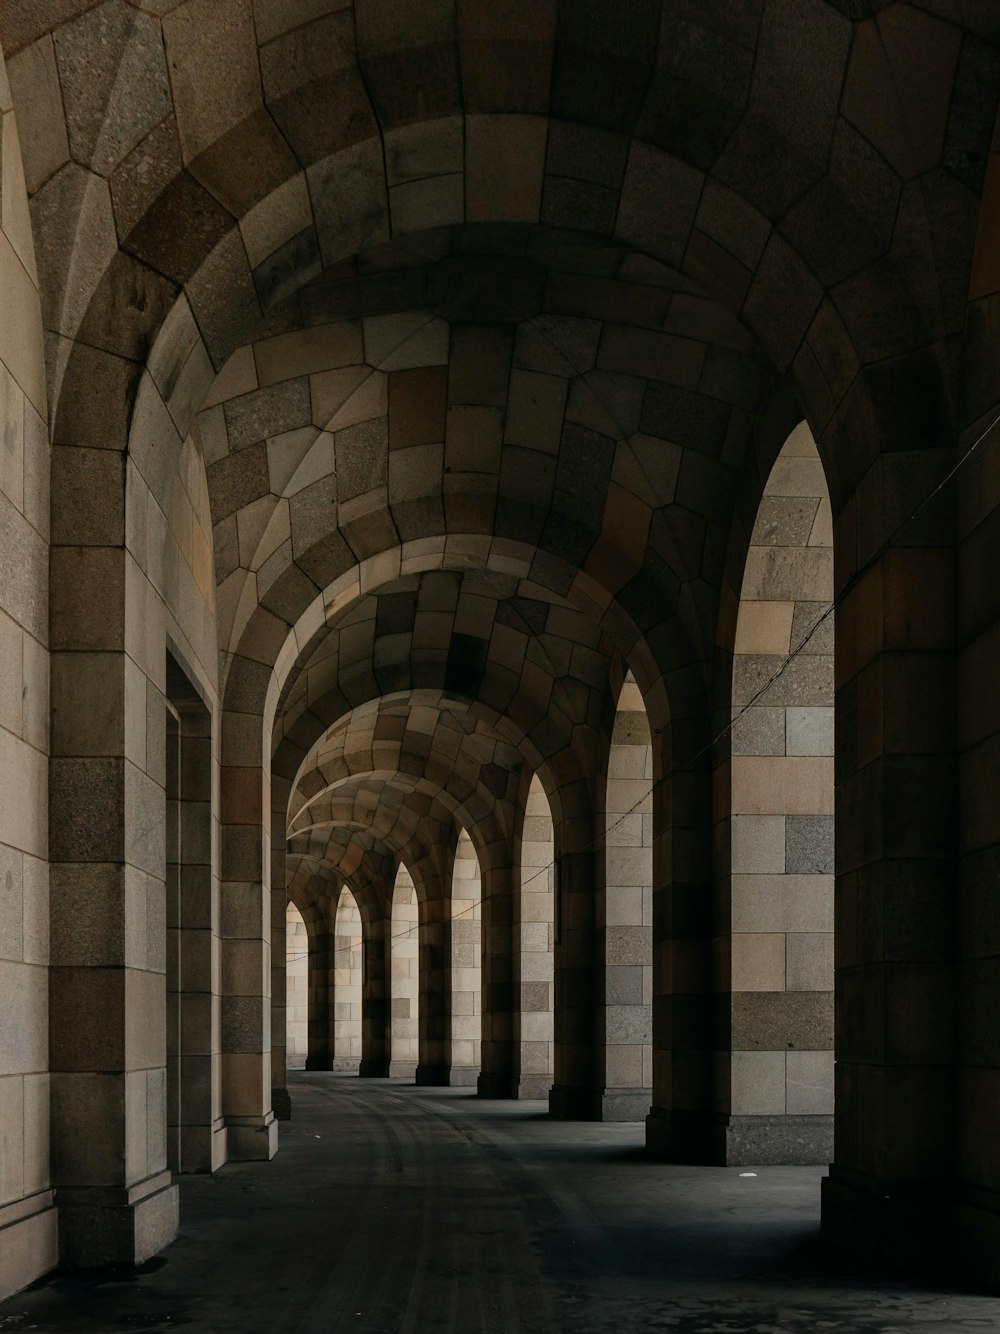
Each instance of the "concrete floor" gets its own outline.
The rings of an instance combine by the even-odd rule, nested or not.
[[[645,1161],[641,1125],[566,1124],[548,1121],[542,1103],[481,1102],[464,1090],[415,1088],[402,1082],[309,1072],[291,1077],[295,1119],[281,1128],[281,1152],[271,1164],[229,1165],[216,1177],[182,1179],[182,1235],[167,1252],[139,1270],[53,1276],[0,1306],[2,1331],[118,1331],[174,1328],[215,1333],[526,1334],[674,1331],[678,1334],[802,1334],[807,1331],[938,1332],[1000,1329],[1000,1299],[907,1286],[851,1271],[823,1253],[818,1244],[819,1169],[761,1168],[756,1177],[742,1177],[739,1169],[686,1168]]]

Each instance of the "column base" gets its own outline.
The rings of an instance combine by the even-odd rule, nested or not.
[[[288,1088],[273,1088],[272,1093],[272,1108],[277,1121],[287,1121],[291,1119],[291,1098]]]
[[[674,1163],[706,1165],[721,1165],[724,1160],[724,1142],[710,1113],[698,1112],[680,1112],[654,1106],[650,1108],[645,1120],[646,1132],[646,1149],[650,1156]]]
[[[415,1068],[415,1083],[418,1085],[444,1087],[476,1087],[479,1072],[475,1068],[440,1065],[420,1065]]]
[[[175,1176],[192,1174],[213,1173],[226,1159],[226,1130],[224,1122],[220,1119],[210,1124],[199,1126],[180,1126],[180,1145],[179,1164],[171,1164]]]
[[[232,1162],[241,1161],[267,1161],[274,1157],[278,1147],[278,1125],[273,1113],[269,1111],[264,1117],[232,1117],[227,1119],[228,1160]]]
[[[0,1301],[19,1291],[53,1268],[58,1262],[58,1216],[51,1190],[46,1190],[0,1208]]]
[[[552,1087],[552,1074],[544,1075],[523,1075],[516,1079],[514,1085],[514,1091],[511,1096],[519,1100],[548,1100]]]
[[[954,1214],[954,1223],[951,1231],[957,1271],[976,1283],[982,1284],[995,1292],[1000,1289],[1000,1193],[959,1185],[959,1195]]]
[[[596,1089],[552,1084],[548,1091],[550,1115],[556,1119],[607,1122],[639,1122],[645,1119],[650,1109],[651,1089]]]
[[[178,1189],[166,1171],[130,1187],[88,1187],[60,1189],[58,1195],[59,1217],[59,1251],[62,1264],[70,1268],[90,1268],[113,1264],[140,1264],[160,1251],[174,1239],[178,1225]]]
[[[823,1179],[821,1189],[821,1226],[824,1237],[838,1249],[903,1272],[919,1270],[938,1272],[948,1267],[958,1240],[953,1236],[954,1202],[948,1199],[945,1185],[931,1180],[896,1182],[878,1180],[831,1164],[829,1175]]]
[[[556,1084],[552,1084],[548,1093],[549,1107],[549,1115],[555,1119],[564,1120],[579,1120],[590,1121],[594,1120],[594,1089]]]
[[[519,1076],[508,1074],[490,1074],[480,1073],[477,1083],[477,1095],[485,1099],[508,1100],[547,1100],[552,1086],[552,1075],[539,1075]]]
[[[407,1061],[391,1060],[389,1064],[389,1077],[415,1081],[417,1066],[415,1062]]]
[[[387,1057],[365,1058],[360,1063],[358,1073],[361,1078],[383,1078],[391,1076],[391,1063]]]
[[[644,1121],[650,1109],[652,1098],[652,1089],[606,1089],[593,1095],[593,1119],[602,1122],[639,1122]]]
[[[834,1127],[832,1115],[782,1116],[731,1116],[724,1119],[724,1164],[732,1166],[753,1164],[794,1166],[828,1164],[833,1157]]]
[[[485,1099],[500,1100],[509,1100],[517,1097],[516,1087],[518,1082],[515,1077],[509,1074],[480,1072],[476,1084],[477,1096]]]

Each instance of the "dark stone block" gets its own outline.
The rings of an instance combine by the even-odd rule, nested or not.
[[[646,393],[641,422],[642,430],[686,448],[691,448],[718,458],[722,451],[731,413],[729,405],[679,386],[651,382]]]
[[[733,1050],[760,1051],[792,1050],[815,1051],[830,1050],[833,1045],[833,995],[825,992],[747,992],[731,994],[732,1024],[732,1046]]]
[[[254,269],[253,279],[262,310],[267,312],[312,278],[318,276],[322,269],[319,241],[314,226],[309,226],[285,242]]]
[[[234,454],[271,437],[308,424],[311,419],[310,386],[306,376],[239,396],[226,402],[224,409],[231,451]]]
[[[207,475],[213,516],[217,522],[269,492],[269,479],[265,444],[260,443],[228,456],[209,467]]]
[[[833,1156],[834,1121],[832,1116],[736,1116],[730,1117],[725,1132],[726,1151],[725,1160],[729,1166],[756,1165],[818,1165],[830,1162]]]
[[[180,283],[186,282],[195,272],[204,258],[235,224],[233,216],[188,172],[176,175],[131,231],[127,239],[126,248],[155,269]]]
[[[834,818],[830,816],[787,816],[785,823],[785,873],[816,874],[832,874],[834,870]]]

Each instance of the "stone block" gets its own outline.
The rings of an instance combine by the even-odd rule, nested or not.
[[[785,990],[786,980],[786,938],[782,933],[734,933],[731,939],[731,989],[735,992],[779,992]]]
[[[787,1076],[786,1107],[788,1115],[821,1115],[832,1116],[834,1093],[834,1056],[832,1051],[793,1051],[786,1054],[786,1072]]]
[[[30,195],[66,162],[69,156],[69,147],[52,37],[47,34],[8,61],[7,68],[18,117],[18,130],[24,165],[26,187]]]
[[[786,821],[785,834],[785,868],[789,873],[808,874],[832,874],[834,870],[834,821],[832,815],[790,815]]]
[[[554,455],[558,453],[566,398],[566,382],[558,377],[515,369],[512,373],[504,437],[506,442],[525,446]]]
[[[731,748],[733,756],[781,756],[785,754],[786,744],[786,711],[779,708],[754,706],[741,713],[736,711],[731,730]]]
[[[702,173],[648,144],[635,140],[631,145],[623,183],[616,232],[617,238],[635,245],[645,252],[680,268],[695,215],[704,179]],[[667,197],[672,203],[669,219],[665,221],[661,203]]]
[[[734,1051],[830,1050],[833,1044],[833,1013],[832,994],[818,992],[750,993],[733,993],[732,1000],[732,1041]]]
[[[795,933],[787,936],[787,990],[792,991],[816,991],[833,992],[833,936],[831,932],[818,933]]]
[[[57,1215],[55,1208],[49,1203],[51,1195],[40,1200],[38,1210],[18,1219],[0,1232],[0,1296],[6,1297],[22,1289],[56,1265],[59,1258]]]
[[[368,138],[308,168],[308,179],[323,261],[328,265],[335,265],[359,250],[388,239],[390,232],[388,207],[380,142]]]
[[[732,873],[753,874],[781,873],[785,871],[785,820],[783,816],[744,816],[734,816],[731,823],[732,857]]]
[[[734,1115],[730,1117],[726,1132],[725,1162],[731,1166],[764,1166],[827,1165],[834,1156],[833,1139],[833,1119],[831,1115],[798,1115]]]
[[[539,217],[547,131],[547,118],[535,116],[473,114],[466,117],[466,212],[468,220],[537,222]]]
[[[169,13],[163,20],[163,34],[170,67],[174,107],[185,158],[190,161],[258,107],[261,99],[260,78],[251,9],[246,0],[196,0]]]
[[[834,711],[832,707],[813,706],[809,707],[792,707],[786,710],[786,747],[788,755],[809,755],[830,756],[834,755]]]
[[[833,817],[833,758],[815,757],[780,757],[734,756],[731,762],[733,803],[734,812],[741,815],[761,816],[786,815],[790,818]],[[786,841],[791,838],[796,849],[815,835],[808,835],[796,825],[790,832],[786,826]],[[825,866],[807,866],[800,864],[789,864],[786,859],[786,869],[790,871],[827,870]]]
[[[785,1052],[763,1050],[759,1051],[734,1051],[731,1056],[731,1111],[734,1116],[751,1115],[782,1115],[785,1111]]]
[[[159,22],[120,0],[112,0],[57,28],[53,37],[70,145],[74,158],[105,177],[171,109],[171,94]]]
[[[7,732],[0,730],[0,844],[16,847],[39,858],[45,858],[48,824],[46,762],[43,754]]]
[[[833,879],[828,876],[734,874],[732,878],[732,919],[734,931],[791,932],[825,932],[833,929]]]
[[[0,1077],[0,1206],[24,1195],[24,1141],[25,1125],[23,1101],[23,1080],[20,1075]]]

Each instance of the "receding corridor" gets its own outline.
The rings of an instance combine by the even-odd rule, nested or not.
[[[641,1124],[558,1123],[547,1118],[544,1102],[483,1101],[464,1089],[420,1089],[408,1083],[321,1072],[291,1075],[294,1118],[284,1129],[282,1151],[273,1162],[231,1164],[216,1175],[182,1178],[183,1225],[177,1243],[141,1269],[55,1275],[0,1306],[0,1330],[120,1332],[139,1328],[224,1332],[356,1331],[362,1334],[531,1334],[669,1330],[684,1334],[804,1334],[818,1330],[934,1333],[1000,1327],[1000,1300],[904,1285],[818,1256],[819,1168],[725,1168],[697,1168],[651,1163],[643,1153]]]

